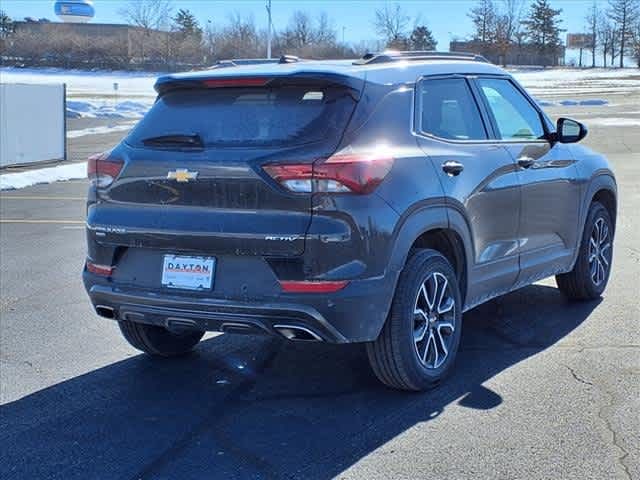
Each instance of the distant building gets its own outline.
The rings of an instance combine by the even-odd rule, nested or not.
[[[565,46],[558,47],[555,52],[541,54],[534,45],[527,43],[509,45],[504,52],[497,44],[486,44],[476,41],[452,41],[450,44],[450,51],[473,53],[482,55],[494,64],[503,65],[526,65],[555,66],[564,65],[565,51]]]

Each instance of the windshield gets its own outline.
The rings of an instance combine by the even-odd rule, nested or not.
[[[314,87],[286,86],[274,88],[231,88],[178,90],[169,92],[161,96],[144,118],[132,131],[125,141],[134,146],[151,146],[144,140],[172,136],[196,136],[201,138],[204,146],[274,146],[293,145],[315,142],[334,134],[341,134],[353,109],[355,102],[345,89],[330,87],[324,88]]]

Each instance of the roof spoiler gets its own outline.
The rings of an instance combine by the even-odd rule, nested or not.
[[[300,57],[285,54],[277,58],[263,58],[241,59],[224,59],[220,60],[210,68],[215,69],[251,65],[274,64],[284,64],[297,63],[301,61]]]
[[[158,94],[162,95],[167,92],[180,89],[213,88],[274,87],[285,84],[290,85],[306,85],[310,86],[323,85],[333,85],[349,88],[354,99],[358,100],[364,85],[364,78],[328,72],[297,72],[289,74],[269,73],[263,75],[257,72],[249,74],[234,75],[226,69],[223,73],[217,70],[195,72],[186,74],[171,74],[159,77],[155,83],[154,88]]]

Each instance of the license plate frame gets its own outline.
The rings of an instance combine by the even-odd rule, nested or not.
[[[195,291],[207,291],[213,288],[217,262],[215,257],[166,254],[163,258],[161,281],[163,287],[173,289]]]

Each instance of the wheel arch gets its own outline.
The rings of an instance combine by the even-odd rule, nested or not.
[[[615,180],[612,174],[607,171],[606,173],[600,172],[593,177],[590,182],[585,196],[585,200],[582,211],[581,225],[584,226],[590,205],[595,201],[602,203],[608,211],[615,226],[617,213],[617,188]]]
[[[440,252],[449,260],[458,278],[461,296],[464,304],[469,284],[469,274],[473,258],[473,249],[470,230],[468,223],[462,214],[456,210],[442,205],[422,209],[410,215],[402,224],[397,235],[391,262],[391,266],[399,275],[413,249],[420,248],[429,248]]]
[[[595,192],[590,203],[591,204],[597,201],[603,205],[607,210],[610,216],[615,227],[616,222],[617,208],[617,198],[614,192],[610,189],[605,187],[606,188],[601,188]]]
[[[617,186],[612,173],[609,170],[597,172],[591,179],[586,190],[583,200],[578,228],[579,228],[578,243],[574,249],[574,253],[569,270],[573,269],[580,250],[580,243],[583,236],[585,226],[591,204],[595,201],[602,203],[609,213],[612,220],[615,234],[615,229],[617,213]]]

